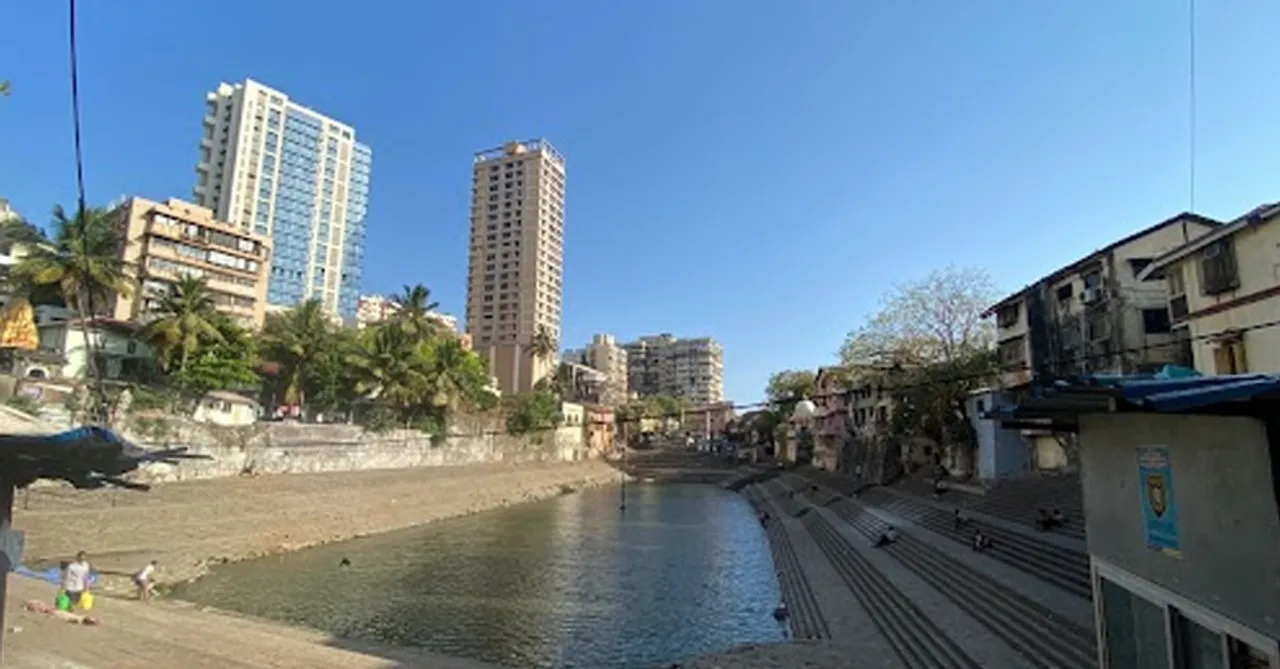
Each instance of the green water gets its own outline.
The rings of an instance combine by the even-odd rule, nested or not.
[[[593,489],[539,502],[407,530],[219,568],[212,575],[181,588],[176,595],[195,602],[320,629],[346,637],[414,647],[493,662],[510,667],[613,669],[648,667],[692,654],[721,651],[740,644],[780,640],[785,630],[770,615],[781,598],[765,535],[749,505],[739,495],[708,485],[629,485],[627,511],[620,512],[618,488]]]

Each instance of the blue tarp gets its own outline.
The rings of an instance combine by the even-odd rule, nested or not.
[[[37,571],[22,565],[13,567],[12,572],[19,575],[47,582],[56,585],[61,585],[61,569],[57,567],[51,567],[43,571]],[[89,574],[88,583],[91,586],[95,586],[99,580],[97,572],[93,572]]]

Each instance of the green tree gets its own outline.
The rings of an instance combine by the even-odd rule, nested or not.
[[[222,318],[216,309],[216,303],[203,278],[183,274],[158,301],[151,314],[155,318],[142,327],[139,337],[157,352],[163,368],[167,373],[181,375],[187,368],[188,362],[206,345],[225,342],[222,330],[218,326]]]
[[[411,286],[405,285],[402,294],[389,298],[400,306],[390,320],[410,333],[420,337],[424,337],[439,330],[439,323],[431,318],[430,314],[438,308],[439,304],[430,300],[430,290],[422,284],[418,284]]]
[[[34,244],[12,270],[13,279],[33,294],[43,287],[57,286],[65,305],[77,313],[85,341],[90,341],[88,318],[106,311],[116,295],[127,297],[131,291],[131,283],[122,254],[123,238],[109,213],[99,208],[90,208],[70,218],[61,206],[55,206],[53,213],[54,236],[50,243]],[[88,356],[87,364],[92,376],[97,377],[94,356]]]
[[[545,362],[554,357],[558,348],[558,343],[545,326],[539,326],[531,340],[529,352],[532,356]]]
[[[413,423],[415,409],[424,408],[429,379],[429,371],[434,365],[432,349],[428,341],[417,338],[404,328],[391,326],[370,328],[359,339],[359,346],[348,359],[355,373],[357,390],[376,404],[386,407],[401,420],[406,427]]]
[[[554,394],[543,391],[532,391],[504,397],[507,430],[509,434],[520,435],[557,428],[561,422],[560,401]]]
[[[6,97],[10,95],[11,90],[11,86],[9,81],[5,80],[0,80],[0,97]]]
[[[879,311],[862,326],[850,331],[840,351],[842,365],[850,367],[873,366],[916,365],[953,360],[993,346],[995,335],[994,324],[980,315],[998,298],[994,282],[984,269],[949,267],[931,273],[922,280],[896,285],[888,294]]]
[[[843,366],[865,370],[859,375],[880,384],[894,395],[895,405],[889,431],[896,445],[904,435],[929,437],[941,445],[953,444],[972,447],[976,442],[965,412],[965,401],[969,392],[994,380],[997,370],[994,352],[994,325],[980,315],[998,298],[989,274],[979,269],[951,267],[933,272],[922,280],[894,286],[881,308],[865,325],[850,332],[840,352]]]
[[[213,390],[251,390],[261,381],[254,367],[257,360],[257,346],[253,334],[219,313],[211,320],[220,335],[220,339],[204,342],[194,355],[190,356],[174,376],[178,386],[186,393],[197,398]]]
[[[306,406],[306,377],[317,364],[332,354],[335,342],[333,325],[324,311],[319,300],[309,300],[288,311],[268,316],[260,337],[261,355],[272,371],[272,384],[280,398],[285,404]]]

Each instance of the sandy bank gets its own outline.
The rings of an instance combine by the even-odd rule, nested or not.
[[[149,492],[49,489],[18,493],[13,525],[27,534],[26,564],[65,559],[79,550],[87,551],[94,566],[104,574],[104,590],[117,591],[128,589],[127,576],[151,558],[161,561],[159,581],[173,583],[197,577],[211,564],[252,558],[411,526],[560,494],[565,487],[575,488],[618,481],[618,472],[599,460],[571,463],[502,464],[449,467],[214,479],[158,485]]]
[[[94,610],[105,622],[97,627],[75,625],[23,610],[22,603],[30,599],[51,600],[53,586],[25,578],[10,576],[6,614],[6,630],[3,664],[6,669],[267,669],[404,669],[420,667],[436,669],[498,669],[489,664],[340,639],[325,634],[204,610],[175,602],[156,602],[150,605],[108,598],[100,599]]]

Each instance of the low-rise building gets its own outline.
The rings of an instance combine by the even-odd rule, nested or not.
[[[1167,308],[1168,302],[1164,283],[1141,275],[1155,258],[1219,228],[1221,223],[1196,214],[1182,213],[1113,243],[1038,280],[987,309],[984,316],[997,318],[997,340],[1003,367],[1002,383],[1007,389],[1027,386],[1035,376],[1065,376],[1083,374],[1123,374],[1153,370],[1168,364],[1189,364],[1179,356]]]
[[[137,328],[136,324],[103,318],[91,319],[88,323],[86,340],[85,329],[78,318],[52,319],[36,323],[39,334],[39,351],[62,360],[60,365],[54,369],[53,378],[72,379],[88,379],[90,352],[96,361],[98,371],[103,379],[116,380],[149,381],[159,368],[156,358],[148,346],[136,339]]]
[[[841,458],[851,437],[850,430],[851,419],[848,388],[851,376],[848,367],[820,367],[815,376],[813,400],[815,405],[814,426],[814,466],[831,472],[839,469]]]
[[[1076,432],[1080,446],[1084,511],[1100,669],[1139,667],[1210,667],[1256,669],[1280,667],[1280,484],[1277,479],[1280,445],[1275,418],[1280,412],[1280,378],[1261,374],[1163,380],[1101,378],[1081,387],[1058,387],[997,412],[1010,427],[1050,420],[1058,430]]]
[[[613,451],[615,447],[615,435],[617,430],[615,410],[609,406],[594,404],[585,404],[583,408],[585,413],[585,440],[588,457],[597,457]]]
[[[628,382],[628,359],[627,352],[617,344],[613,336],[606,334],[595,334],[590,345],[583,348],[565,351],[561,358],[562,362],[584,365],[602,374],[604,379],[599,391],[599,402],[611,406],[620,406],[628,400],[627,386]]]
[[[124,236],[123,255],[127,271],[135,274],[136,285],[129,295],[116,295],[109,316],[117,321],[145,321],[174,283],[183,275],[204,278],[218,310],[248,328],[260,328],[266,316],[271,247],[269,239],[216,219],[210,209],[172,198],[162,203],[133,196],[111,211]]]
[[[1280,204],[1269,204],[1257,208],[1229,223],[1157,257],[1144,270],[1142,279],[1163,281],[1167,287],[1167,308],[1184,357],[1189,353],[1190,364],[1203,374],[1228,374],[1248,372],[1280,373],[1280,327],[1273,325],[1280,317]]]

